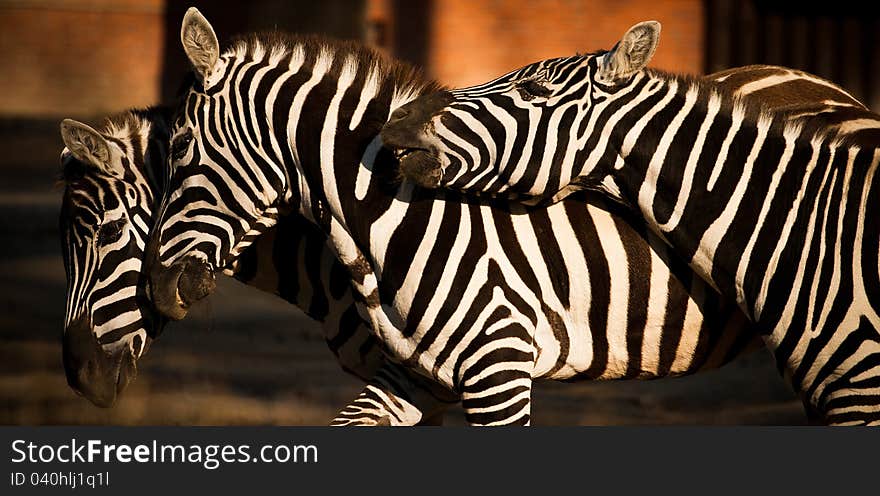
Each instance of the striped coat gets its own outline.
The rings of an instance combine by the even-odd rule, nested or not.
[[[740,95],[774,91],[772,80],[743,85],[732,94],[712,84],[644,68],[657,45],[660,24],[646,21],[631,28],[613,50],[537,62],[483,85],[426,96],[400,109],[382,135],[407,161],[401,168],[422,184],[478,193],[558,199],[579,188],[595,189],[627,205],[727,301],[735,301],[755,323],[778,362],[813,413],[833,424],[874,424],[880,422],[880,270],[876,260],[880,251],[880,225],[872,207],[879,191],[874,181],[880,161],[880,118],[850,98],[821,100],[815,109],[776,112]],[[491,152],[509,146],[511,139],[528,144],[517,158]],[[832,85],[814,78],[804,85],[822,91]],[[802,74],[791,70],[776,80]],[[826,116],[828,108],[842,111]]]

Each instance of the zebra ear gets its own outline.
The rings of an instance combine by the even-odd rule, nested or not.
[[[183,20],[181,30],[181,43],[195,71],[197,77],[203,84],[210,75],[219,57],[219,43],[211,25],[195,7],[190,7],[186,13]]]
[[[622,38],[603,58],[602,66],[597,75],[602,81],[613,83],[619,83],[646,67],[653,55],[658,44],[661,27],[660,23],[656,21],[645,21],[631,27]]]
[[[84,164],[92,166],[107,173],[115,175],[112,169],[112,157],[109,143],[101,134],[86,124],[70,119],[64,119],[61,124],[60,129],[63,141],[73,157]]]

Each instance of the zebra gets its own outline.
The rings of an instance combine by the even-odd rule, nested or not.
[[[165,324],[145,296],[145,281],[140,271],[148,233],[153,224],[154,200],[162,194],[167,173],[165,162],[169,140],[170,110],[161,107],[134,109],[109,117],[100,132],[78,121],[63,120],[60,131],[66,147],[62,154],[62,180],[65,186],[60,219],[62,249],[68,284],[62,357],[69,385],[98,406],[111,407],[120,392],[136,377],[136,363]],[[236,279],[286,299],[323,324],[326,341],[344,370],[369,382],[364,391],[333,420],[332,425],[360,425],[433,423],[441,420],[442,411],[455,401],[392,364],[387,364],[374,338],[357,313],[344,269],[328,250],[322,233],[299,217],[285,217],[257,243],[245,251],[230,272]]]
[[[142,110],[134,109],[109,118],[100,132],[73,121],[65,122],[61,131],[67,147],[63,153],[63,178],[67,186],[61,225],[63,230],[72,230],[73,219],[88,219],[86,212],[106,212],[110,202],[122,203],[116,191],[125,182],[133,185],[144,235],[151,224],[152,202],[162,184],[164,158],[167,154],[169,110],[161,107]],[[348,285],[347,280],[338,276],[340,268],[323,244],[313,242],[320,236],[311,224],[290,215],[288,227],[280,225],[278,239],[273,229],[254,246],[245,250],[233,277],[284,297],[304,309],[307,314],[324,323],[327,341],[343,367],[365,381],[373,378],[382,361],[371,334],[359,326],[350,303],[346,307],[342,300],[351,298],[347,290],[335,301],[344,312],[332,312],[328,303],[331,284]],[[142,324],[131,318],[129,331],[124,330],[126,323],[116,324],[121,331],[101,333],[101,354],[86,329],[68,325],[65,335],[64,360],[71,385],[97,404],[112,405],[116,389],[99,381],[120,377],[111,365],[120,362],[104,358],[127,346],[135,361],[142,355],[154,334],[158,333],[160,319],[146,302],[122,298],[113,304],[122,306],[115,311],[92,308],[105,317],[94,326],[103,329],[110,317],[128,312],[147,314]],[[813,86],[812,76],[773,66],[750,66],[707,75],[706,79],[737,89],[756,88],[763,102],[771,100],[776,110],[784,106],[787,111],[840,118],[842,109],[850,107],[865,108],[840,89],[825,84],[811,88],[804,97],[803,86]],[[407,402],[377,402],[373,395],[362,394],[357,401],[342,411],[333,425],[367,424],[388,416],[399,423],[404,416],[370,412],[366,405],[380,404],[384,408]],[[68,299],[80,313],[89,305],[86,301],[74,302],[79,275],[75,269],[81,259],[72,243],[63,244],[71,284]],[[281,261],[280,255],[301,252],[304,267],[330,268],[308,276],[295,265],[290,269],[274,268],[279,274],[258,263],[266,260]],[[82,147],[75,145],[87,137],[96,144],[106,141],[106,150],[115,150],[121,160],[95,162],[96,169]],[[129,220],[136,215],[119,217],[124,223],[98,228],[101,237],[120,236]],[[126,263],[138,263],[136,254],[143,251],[142,238],[137,238],[133,247],[135,260]],[[392,380],[385,389],[404,391],[400,378]],[[322,281],[315,285],[309,301],[304,299],[313,280]],[[792,98],[785,88],[799,90],[800,100]],[[102,277],[101,261],[95,262],[95,277]],[[119,295],[132,290],[116,286],[111,293]],[[133,378],[123,374],[124,381],[117,381],[120,390]],[[296,233],[315,230],[314,236],[306,232],[300,243]],[[86,232],[82,239],[98,239],[98,235]],[[767,90],[778,92],[779,98],[766,95]],[[91,355],[98,366],[87,366]],[[424,408],[422,419],[434,408]],[[288,274],[291,283],[283,282],[284,274]],[[77,320],[68,316],[67,323]],[[102,169],[111,175],[98,173]]]
[[[213,28],[195,8],[184,16],[180,40],[197,76],[176,117],[171,143],[172,177],[145,259],[153,301],[165,317],[183,319],[190,305],[212,291],[215,272],[227,267],[281,215],[296,213],[318,226],[349,275],[359,309],[391,359],[460,396],[470,425],[529,424],[532,379],[593,379],[648,378],[679,375],[725,363],[752,342],[741,313],[720,302],[711,289],[670,257],[664,245],[610,206],[577,196],[548,208],[535,209],[420,190],[398,178],[397,159],[383,147],[378,133],[392,111],[419,95],[439,88],[435,83],[418,78],[411,68],[351,43],[273,33],[245,35],[222,55]]]
[[[780,368],[817,419],[830,424],[880,424],[880,276],[878,266],[880,223],[876,214],[880,188],[874,181],[880,161],[880,116],[851,104],[842,118],[825,121],[820,111],[803,123],[696,79],[646,68],[659,40],[660,23],[650,21],[634,25],[611,50],[540,61],[480,86],[427,95],[397,110],[381,136],[403,158],[401,173],[424,186],[551,203],[580,188],[598,190],[636,214],[727,301],[735,301],[765,339]]]

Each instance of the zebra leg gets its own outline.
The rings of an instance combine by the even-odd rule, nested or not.
[[[799,372],[806,369],[811,372],[809,376],[802,374],[797,388],[821,416],[820,420],[827,425],[880,425],[880,341],[877,337],[880,332],[867,317],[862,316],[857,327],[851,330],[844,328],[838,332],[844,335],[832,353],[818,354],[810,359],[802,359]],[[801,377],[809,377],[810,383],[805,385],[806,380]],[[831,348],[831,344],[824,347]]]
[[[400,365],[386,361],[363,391],[332,420],[330,426],[393,426],[440,425],[446,409],[458,400],[450,392],[442,390],[421,377],[417,377]]]
[[[458,388],[462,393],[462,401],[468,424],[476,426],[513,425],[529,425],[532,378],[531,374],[534,364],[534,351],[521,349],[523,344],[531,341],[524,341],[521,336],[513,341],[509,335],[498,340],[489,339],[475,352],[469,354],[474,358],[464,360],[460,374],[462,378]],[[515,325],[519,329],[510,329],[518,335],[525,330]],[[508,346],[498,348],[501,342]],[[498,334],[508,334],[499,329]]]
[[[462,396],[462,402],[466,415],[467,422],[473,426],[530,425],[530,400],[532,379],[529,374],[523,371],[511,370],[504,370],[492,374],[487,379],[479,379],[470,385],[466,383]]]
[[[819,399],[820,408],[823,415],[820,422],[829,425],[880,425],[880,374],[876,373],[880,370],[880,355],[867,356],[863,362],[834,382],[826,387]]]

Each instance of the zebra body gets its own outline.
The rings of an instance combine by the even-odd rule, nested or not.
[[[377,133],[393,110],[433,86],[413,80],[412,72],[355,46],[308,39],[256,36],[240,41],[221,57],[212,28],[193,8],[183,21],[182,40],[199,78],[181,108],[171,146],[174,171],[149,259],[152,296],[160,311],[172,318],[183,318],[190,303],[204,296],[216,270],[234,263],[240,251],[285,212],[299,212],[325,232],[335,255],[347,268],[362,312],[391,358],[461,395],[469,422],[476,424],[528,423],[531,379],[596,379],[645,378],[683,374],[726,362],[749,342],[741,314],[720,303],[712,290],[671,257],[660,240],[608,211],[614,209],[573,198],[547,209],[529,209],[416,190],[411,184],[396,182],[396,161],[381,146]]]
[[[612,51],[539,62],[483,85],[427,97],[400,110],[398,118],[382,134],[390,139],[412,131],[417,138],[397,141],[400,150],[431,143],[411,169],[423,184],[481,193],[550,198],[578,188],[596,189],[629,206],[728,301],[736,301],[761,332],[780,365],[809,406],[829,424],[880,423],[880,224],[874,207],[880,202],[880,188],[874,181],[880,156],[877,141],[880,117],[852,104],[838,122],[819,111],[792,121],[790,112],[776,113],[718,90],[715,85],[644,68],[657,43],[660,24],[649,22],[633,26]],[[492,152],[506,147],[512,140],[529,143],[518,158]]]
[[[143,252],[153,220],[154,198],[161,197],[167,174],[165,163],[169,139],[167,110],[155,108],[129,111],[109,118],[101,133],[69,119],[61,127],[67,148],[62,154],[65,191],[60,221],[65,265],[68,273],[68,302],[63,355],[70,386],[100,406],[109,406],[136,374],[136,363],[164,324],[144,295],[140,275]],[[296,216],[282,218],[278,225],[243,253],[229,274],[254,287],[282,297],[322,323],[326,340],[343,369],[371,383],[354,402],[344,409],[335,423],[364,425],[380,422],[414,424],[442,412],[453,399],[436,398],[430,387],[391,364],[387,364],[373,336],[355,309],[347,274],[326,246],[324,236],[311,224]],[[78,328],[77,323],[92,323]],[[123,382],[116,378],[122,372]]]

